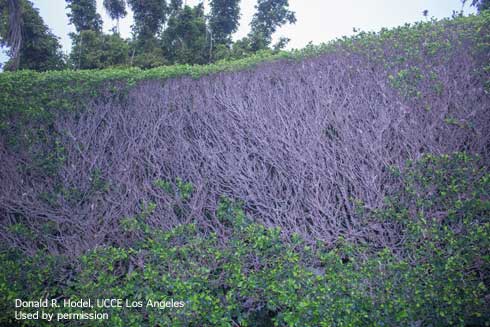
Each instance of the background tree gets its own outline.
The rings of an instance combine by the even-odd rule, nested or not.
[[[240,13],[240,0],[211,0],[210,2],[211,10],[209,22],[210,28],[212,32],[212,36],[216,44],[224,44],[228,45],[231,44],[231,35],[237,31],[239,25]]]
[[[123,0],[104,0],[103,5],[111,19],[116,20],[123,18],[127,15],[126,6],[126,2]]]
[[[124,40],[118,34],[118,27],[114,28],[115,35],[105,35],[102,31],[102,20],[97,11],[96,0],[66,0],[70,24],[75,26],[76,32],[70,34],[73,43],[69,61],[73,68],[87,69],[126,65],[147,68],[175,63],[204,64],[220,59],[244,57],[259,50],[271,48],[272,36],[281,25],[296,22],[295,14],[289,8],[288,0],[258,0],[255,14],[251,23],[252,30],[246,38],[233,43],[232,36],[238,29],[240,16],[240,0],[210,0],[210,15],[205,17],[203,3],[193,7],[184,5],[182,0],[103,0],[104,7],[111,19],[118,20],[126,16],[128,8],[132,10],[134,19],[132,41]],[[58,41],[44,24],[38,13],[31,10],[31,16],[29,51],[36,54],[45,64],[36,67],[34,58],[28,65],[25,59],[22,67],[32,67],[39,70],[52,69],[62,66],[63,62]],[[2,31],[2,44],[10,48],[11,59],[8,65],[9,69],[14,69],[20,65],[19,60],[21,33],[22,20],[20,3],[30,3],[29,0],[0,0],[2,14],[4,18],[0,23]],[[282,38],[272,49],[282,49],[290,39]],[[46,58],[53,59],[49,65]]]
[[[170,17],[167,28],[163,34],[162,42],[166,59],[171,63],[203,64],[209,62],[209,55],[208,51],[209,37],[206,30],[206,22],[204,12],[204,5],[201,3],[194,7],[186,6],[181,10],[177,11]]]
[[[249,37],[252,44],[252,49],[256,51],[268,47],[272,41],[272,36],[278,28],[288,23],[293,24],[296,22],[295,12],[289,10],[289,5],[288,0],[258,0],[256,7],[255,5],[256,10],[251,23],[251,30]],[[281,46],[285,46],[283,39]]]
[[[20,49],[22,41],[22,28],[21,5],[19,0],[6,0],[0,2],[0,14],[2,19],[0,21],[1,41],[3,46],[9,47],[10,65],[10,70],[16,70],[19,65],[19,61]]]
[[[73,24],[78,32],[86,30],[98,31],[99,33],[102,29],[102,20],[99,14],[97,14],[96,7],[96,0],[66,0],[68,10],[70,10],[68,14],[70,24]]]
[[[124,66],[128,64],[128,59],[129,47],[128,42],[120,37],[118,33],[112,34],[103,34],[90,30],[86,30],[73,35],[73,43],[74,45],[71,52],[70,59],[72,66],[81,69],[98,69],[117,66]],[[79,41],[83,39],[83,43]]]
[[[5,70],[25,69],[29,69],[41,71],[60,69],[64,67],[63,56],[61,50],[61,46],[57,38],[43,21],[38,11],[29,0],[19,0],[17,3],[18,7],[14,24],[18,24],[22,20],[22,39],[18,43],[18,50],[13,47],[12,38],[12,30],[20,27],[17,26],[13,28],[9,25],[14,21],[2,19],[12,14],[6,9],[10,7],[6,4],[12,0],[0,0],[0,6],[2,21],[0,28],[0,45],[10,47],[8,53],[10,59],[5,65]],[[16,55],[14,51],[19,51]]]
[[[130,53],[129,64],[144,68],[150,68],[167,64],[168,62],[163,56],[163,51],[160,46],[158,38],[168,17],[170,9],[165,0],[126,0],[133,13],[134,24],[132,25],[133,37],[130,47]]]
[[[472,0],[472,4],[471,5],[476,7],[479,12],[490,9],[490,0]]]
[[[183,5],[183,1],[181,0],[171,0],[169,5],[170,13],[181,10]]]
[[[134,23],[133,26],[133,31],[141,46],[146,50],[154,46],[155,42],[153,42],[158,33],[162,28],[163,25],[166,21],[168,13],[168,7],[165,0],[128,0],[128,3],[133,12]]]
[[[125,0],[104,0],[103,5],[111,19],[117,21],[117,25],[116,26],[117,32],[119,32],[119,20],[127,15],[126,7],[126,3]]]

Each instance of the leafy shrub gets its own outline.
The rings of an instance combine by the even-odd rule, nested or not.
[[[488,303],[490,266],[490,175],[477,159],[462,153],[447,156],[426,156],[397,174],[404,182],[404,187],[387,201],[387,206],[364,217],[372,223],[396,226],[399,239],[392,245],[381,245],[375,242],[355,244],[340,239],[334,246],[306,244],[297,234],[288,240],[283,239],[280,228],[267,228],[248,220],[238,203],[222,198],[217,214],[223,222],[227,222],[233,229],[228,235],[204,234],[193,224],[180,226],[168,232],[144,229],[144,238],[128,247],[106,247],[93,250],[79,258],[69,277],[62,281],[56,281],[55,274],[60,273],[61,259],[52,256],[25,258],[4,251],[1,258],[0,283],[3,305],[1,322],[13,323],[10,304],[14,298],[50,297],[93,298],[123,298],[144,302],[143,307],[130,309],[113,309],[108,320],[101,321],[101,325],[114,326],[403,326],[423,325],[440,326],[488,325],[490,314]],[[185,301],[185,307],[161,310],[146,307],[146,299]]]

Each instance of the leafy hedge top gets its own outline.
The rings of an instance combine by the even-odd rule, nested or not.
[[[472,41],[472,45],[476,44],[476,48],[486,49],[490,45],[489,34],[490,11],[486,11],[476,16],[460,17],[438,21],[422,22],[406,25],[392,29],[383,29],[379,32],[362,32],[355,36],[343,38],[317,46],[309,45],[300,50],[275,52],[263,51],[246,58],[232,61],[223,61],[207,65],[182,65],[164,66],[147,70],[136,68],[115,68],[100,70],[73,70],[41,72],[29,71],[7,72],[0,74],[0,129],[5,128],[9,116],[15,112],[20,113],[30,119],[45,116],[46,112],[55,109],[71,109],[78,108],[89,100],[102,95],[102,89],[117,93],[121,88],[130,87],[143,80],[161,80],[186,76],[197,78],[214,73],[241,70],[252,68],[262,63],[284,59],[300,60],[334,51],[363,55],[372,60],[383,63],[388,68],[426,56],[433,56],[442,50],[450,50],[452,45],[448,40],[448,34],[457,33],[459,42]],[[387,43],[392,48],[404,50],[405,56],[392,58],[385,53]],[[101,84],[107,87],[101,88]]]

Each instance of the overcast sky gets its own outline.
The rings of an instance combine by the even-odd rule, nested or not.
[[[283,27],[275,34],[275,38],[285,36],[291,38],[289,48],[301,48],[311,41],[315,44],[332,40],[339,37],[352,35],[354,27],[366,31],[377,31],[383,27],[394,27],[409,22],[416,22],[424,19],[422,12],[428,9],[430,17],[441,18],[450,17],[454,10],[461,10],[461,0],[336,0],[289,0],[291,10],[296,11],[297,24]],[[45,22],[60,39],[64,51],[68,52],[71,46],[68,34],[74,30],[73,26],[68,24],[68,19],[66,15],[65,0],[31,0],[40,11],[41,15]],[[254,6],[257,0],[241,0],[241,22],[239,30],[234,37],[236,39],[245,36],[249,30],[249,23],[254,12]],[[115,24],[106,14],[102,5],[103,0],[97,0],[98,10],[104,20],[104,30],[109,31]],[[126,18],[120,21],[120,30],[123,37],[129,37],[132,21],[131,13]],[[196,5],[201,0],[186,0],[187,4]],[[465,6],[465,13],[474,13],[475,9]],[[5,60],[5,56],[0,56],[1,63]],[[205,4],[208,9],[207,0]]]

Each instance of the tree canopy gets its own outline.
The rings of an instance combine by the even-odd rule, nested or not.
[[[7,25],[12,24],[12,20],[4,19],[9,16],[9,9],[13,8],[7,4],[11,0],[0,0],[0,14],[2,18],[0,28],[0,45],[3,47],[9,47],[8,54],[10,58],[4,66],[4,70],[27,69],[42,71],[60,69],[64,67],[63,56],[61,50],[61,46],[57,38],[43,21],[38,11],[29,0],[21,0],[17,2],[20,17],[19,26],[22,36],[18,46],[18,56],[14,55],[14,49],[11,38],[12,29]]]
[[[123,66],[127,65],[128,61],[129,46],[127,41],[121,38],[118,33],[110,34],[101,34],[91,30],[85,30],[78,34],[74,34],[72,37],[74,42],[70,58],[70,62],[71,66],[80,69],[98,69],[108,67]]]
[[[102,20],[100,16],[96,10],[96,0],[66,0],[67,5],[67,9],[69,9],[68,17],[69,17],[70,24],[73,24],[78,32],[86,30],[101,31],[102,29]]]
[[[162,44],[166,58],[172,63],[205,64],[208,60],[208,55],[206,50],[210,48],[208,40],[209,36],[206,29],[206,23],[204,13],[204,6],[200,4],[194,7],[185,6],[181,9],[176,11],[169,19],[168,26],[163,34],[162,40]]]
[[[255,5],[256,10],[251,23],[251,36],[256,48],[261,48],[269,46],[272,41],[272,35],[276,32],[278,28],[288,23],[292,24],[296,23],[296,17],[294,12],[289,9],[289,4],[288,0],[258,0],[256,7]]]
[[[126,6],[126,2],[123,0],[104,0],[103,3],[104,7],[111,18],[111,19],[118,20],[125,17],[127,15]]]
[[[2,19],[0,23],[1,45],[8,48],[9,61],[5,67],[9,69],[23,68],[39,70],[58,69],[66,66],[75,69],[97,69],[116,66],[133,66],[148,68],[176,63],[189,64],[206,64],[222,59],[242,58],[260,50],[268,49],[275,50],[283,48],[290,39],[280,38],[277,44],[271,46],[273,35],[283,24],[296,23],[295,13],[290,10],[288,0],[259,0],[255,6],[256,12],[250,24],[251,30],[248,36],[240,40],[233,40],[233,36],[238,30],[241,15],[240,0],[210,0],[208,14],[203,1],[194,6],[187,5],[183,0],[103,0],[103,6],[109,17],[118,22],[131,11],[133,16],[132,35],[129,39],[123,39],[119,34],[118,23],[109,34],[102,31],[103,21],[97,10],[97,0],[65,0],[69,22],[74,26],[76,31],[70,34],[72,45],[70,54],[64,59],[61,53],[61,47],[57,38],[44,23],[38,11],[29,0],[0,0]]]
[[[211,0],[210,4],[211,8],[210,23],[210,28],[212,32],[212,36],[217,44],[230,44],[232,40],[231,39],[232,34],[236,32],[239,26],[240,12],[240,0]]]
[[[162,26],[166,21],[168,13],[168,8],[166,0],[128,0],[128,3],[132,10],[134,20],[133,31],[136,37],[141,43],[142,45],[146,45],[148,41],[155,37],[162,27]]]
[[[473,0],[472,2],[472,6],[475,6],[479,12],[481,11],[490,9],[490,0]]]

